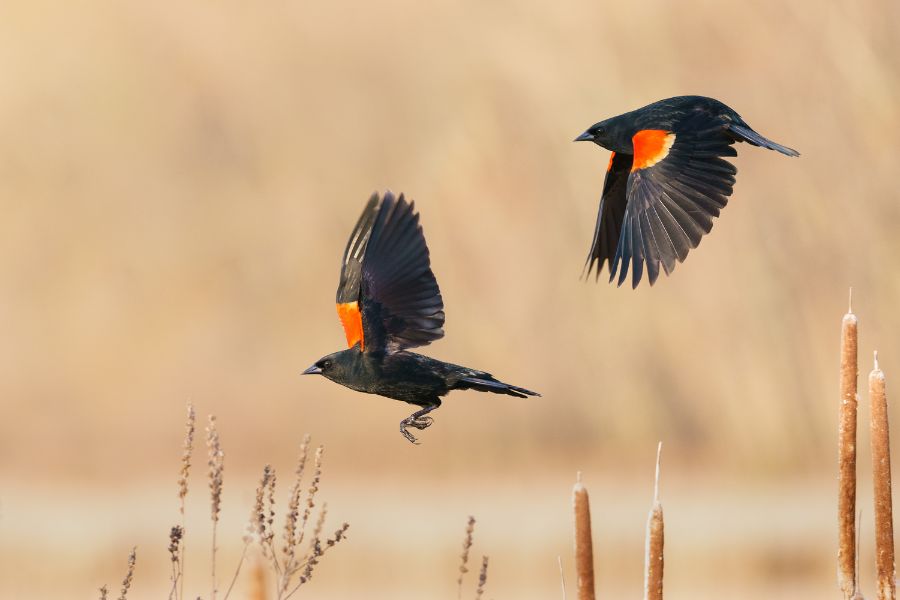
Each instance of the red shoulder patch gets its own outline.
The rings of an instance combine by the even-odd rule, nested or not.
[[[674,133],[663,130],[640,130],[632,137],[633,143],[634,157],[631,171],[651,167],[665,158],[668,154],[670,149],[674,143],[676,137]]]
[[[611,152],[609,162],[607,168],[607,173],[611,170],[615,156],[615,152]]]
[[[352,348],[356,343],[360,343],[360,349],[364,350],[365,346],[361,312],[357,301],[347,303],[337,303],[337,310],[339,317],[345,331],[348,347]]]

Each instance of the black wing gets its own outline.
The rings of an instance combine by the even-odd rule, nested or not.
[[[337,295],[338,311],[347,334],[348,345],[360,344],[361,350],[393,352],[407,348],[425,345],[443,336],[444,315],[442,298],[430,265],[429,253],[414,205],[406,201],[403,195],[398,198],[388,191],[381,200],[375,194],[370,199],[347,245]]]
[[[626,190],[628,175],[632,165],[632,155],[612,152],[606,175],[591,248],[585,266],[586,274],[590,277],[591,270],[596,266],[596,278],[607,260],[611,268],[617,245],[626,208]]]
[[[714,218],[727,203],[735,182],[736,168],[721,157],[737,155],[731,144],[735,141],[721,122],[703,113],[695,113],[676,126],[674,131],[646,130],[638,132],[633,138],[635,155],[627,184],[627,203],[617,247],[610,271],[610,282],[619,273],[618,286],[625,282],[630,264],[632,272],[632,288],[640,282],[645,264],[651,286],[656,281],[661,267],[668,274],[685,259],[690,249],[697,247],[703,235],[711,230]]]

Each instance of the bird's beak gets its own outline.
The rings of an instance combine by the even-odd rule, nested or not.
[[[303,372],[302,374],[305,375],[316,374],[320,374],[322,373],[322,369],[316,365],[314,364]]]
[[[577,142],[582,141],[592,141],[594,140],[594,136],[590,131],[586,131],[580,135],[573,140],[573,141]]]

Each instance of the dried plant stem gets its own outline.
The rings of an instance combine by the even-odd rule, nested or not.
[[[475,518],[469,515],[468,519],[463,544],[463,548],[460,557],[461,560],[459,568],[458,585],[458,598],[462,598],[462,586],[465,574],[468,572],[467,564],[470,550],[473,544],[473,537],[475,522]]]
[[[662,443],[660,442],[658,446],[655,475],[654,498],[649,514],[646,528],[645,559],[644,600],[662,600],[663,596],[664,546],[664,528],[663,511],[659,499],[660,456]]]
[[[480,570],[478,583],[475,596],[476,600],[480,600],[483,595],[487,579],[488,565],[488,557],[483,555],[482,561],[482,565]]]
[[[840,390],[839,447],[839,483],[838,506],[839,547],[838,552],[838,582],[845,599],[850,600],[857,589],[855,571],[856,542],[855,529],[856,503],[856,462],[858,394],[857,385],[858,371],[857,318],[850,309],[842,319],[841,340]]]
[[[221,498],[223,482],[224,454],[221,448],[218,432],[216,426],[216,420],[214,415],[209,415],[206,431],[207,435],[208,462],[209,472],[209,485],[211,497],[212,542],[211,573],[212,584],[211,599],[215,600],[217,594],[216,571],[217,525],[221,508]]]
[[[185,509],[185,501],[188,490],[188,480],[191,464],[196,419],[196,415],[193,405],[188,402],[187,409],[187,419],[185,429],[185,437],[183,445],[182,462],[178,481],[181,521],[181,530],[182,534],[179,541],[178,558],[177,564],[173,565],[176,569],[173,585],[173,593],[176,600],[183,597],[183,590],[185,566],[185,540],[184,531],[186,526]]]
[[[558,555],[557,558],[560,576],[561,587],[562,593],[562,600],[567,600],[565,581],[564,572],[561,559],[561,556]]]
[[[581,472],[577,476],[577,481],[573,489],[573,499],[575,518],[575,550],[578,600],[595,600],[592,541],[589,500],[588,492],[581,482]]]
[[[874,358],[874,368],[869,377],[869,390],[871,405],[871,444],[873,469],[877,582],[877,599],[882,600],[894,600],[896,596],[891,481],[889,427],[884,373],[879,369],[877,351]]]
[[[246,540],[243,546],[242,552],[229,585],[222,600],[227,600],[237,580],[243,564],[245,560],[248,547],[249,547],[249,544]]]
[[[133,548],[129,556],[126,575],[124,579],[123,579],[121,591],[118,600],[126,600],[128,592],[132,584],[136,560],[136,548]]]

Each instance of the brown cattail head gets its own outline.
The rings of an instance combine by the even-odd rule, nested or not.
[[[581,481],[580,471],[577,475],[577,481],[573,489],[573,501],[575,517],[575,534],[576,578],[577,591],[579,600],[594,600],[595,596],[593,564],[592,539],[589,500],[588,493]]]
[[[858,371],[857,319],[852,310],[843,316],[841,334],[840,392],[839,423],[839,467],[838,520],[839,538],[838,561],[838,582],[845,599],[850,599],[856,591],[855,561],[856,551],[855,521],[856,509],[856,458],[858,391],[857,387]]]
[[[458,585],[458,598],[461,598],[462,592],[462,585],[465,574],[468,572],[467,564],[470,550],[473,544],[473,538],[474,528],[476,521],[473,516],[469,516],[468,519],[460,558],[461,560],[459,568]]]
[[[194,408],[192,404],[188,404],[187,411],[186,431],[183,446],[180,475],[178,481],[178,486],[179,490],[178,495],[181,503],[180,508],[181,513],[184,514],[184,503],[188,490],[188,479],[191,463],[196,418]]]
[[[662,507],[659,501],[659,485],[661,441],[658,446],[654,492],[654,499],[649,514],[646,528],[645,559],[644,600],[662,600],[663,596],[664,544],[664,524]]]
[[[483,556],[476,593],[476,600],[480,600],[483,595],[487,579],[488,565],[488,556]]]
[[[211,515],[213,522],[218,522],[221,505],[221,498],[223,482],[224,458],[224,454],[221,448],[218,432],[216,426],[216,419],[214,415],[209,415],[207,429],[206,427],[207,439],[209,478],[209,486],[211,494]]]
[[[884,373],[879,369],[876,351],[874,359],[874,368],[869,377],[869,390],[871,405],[871,443],[873,470],[875,521],[877,584],[877,599],[882,600],[895,600],[896,594],[892,508],[889,426]]]

